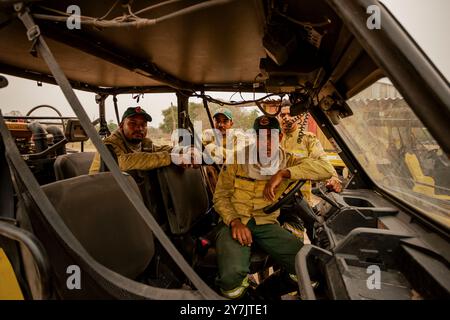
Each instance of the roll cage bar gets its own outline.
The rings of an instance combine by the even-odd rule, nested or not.
[[[135,208],[139,213],[142,219],[153,232],[155,236],[174,261],[205,299],[220,299],[221,297],[210,288],[198,275],[186,261],[176,248],[156,221],[141,199],[134,191],[121,172],[117,164],[108,150],[101,140],[95,129],[68,81],[48,47],[43,36],[40,32],[29,12],[29,8],[21,4],[16,4],[15,8],[18,12],[18,16],[25,26],[30,41],[32,41],[36,50],[45,61],[49,68],[52,74],[81,123],[84,129],[112,174],[116,181]],[[37,204],[47,204],[41,208],[44,212],[51,205],[46,197],[40,198],[36,195],[32,195]]]

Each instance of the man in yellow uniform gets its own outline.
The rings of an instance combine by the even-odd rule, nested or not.
[[[122,171],[137,170],[149,170],[170,165],[172,162],[171,153],[172,147],[168,146],[156,146],[150,139],[146,137],[147,133],[147,123],[152,121],[151,117],[145,110],[140,107],[130,107],[124,113],[119,128],[103,141],[116,159],[118,163],[119,167]],[[89,171],[89,175],[103,170],[101,169],[102,163],[98,152],[94,158]]]
[[[221,108],[215,112],[213,116],[214,124],[214,129],[205,130],[203,133],[202,139],[205,146],[205,150],[215,163],[222,164],[226,162],[227,154],[232,154],[240,148],[242,148],[249,144],[249,137],[245,136],[242,131],[233,129],[233,119],[231,111],[226,108]]]
[[[333,169],[328,162],[321,159],[299,158],[285,152],[280,148],[272,149],[272,141],[282,139],[278,120],[272,117],[262,116],[255,119],[254,126],[258,138],[256,144],[245,147],[250,155],[256,149],[257,159],[256,163],[250,162],[241,164],[237,163],[224,165],[220,174],[213,200],[215,209],[220,216],[221,220],[216,238],[216,243],[219,271],[217,283],[226,298],[239,298],[245,293],[248,287],[248,277],[250,261],[251,246],[254,241],[291,275],[295,275],[294,259],[303,244],[300,240],[279,225],[277,220],[279,210],[269,214],[263,213],[263,208],[277,199],[288,185],[289,180],[324,180],[332,177]],[[267,165],[267,158],[276,160]],[[265,149],[266,156],[260,151]]]
[[[314,134],[310,132],[303,132],[304,128],[298,125],[299,118],[290,116],[290,106],[283,106],[279,115],[283,134],[283,137],[280,144],[285,151],[290,152],[299,157],[307,157],[315,159],[320,159],[328,162],[327,156],[320,142]],[[327,182],[327,188],[331,189],[336,192],[341,192],[342,188],[341,183],[334,168],[333,169],[333,175]],[[309,180],[301,189],[303,195],[311,206],[311,183]]]
[[[202,167],[208,177],[207,181],[209,190],[213,194],[217,183],[220,167],[222,164],[226,163],[227,154],[232,155],[239,149],[244,147],[249,144],[249,137],[245,136],[241,131],[232,129],[233,123],[233,117],[231,111],[226,108],[221,108],[213,114],[214,125],[214,129],[210,129],[204,130],[202,137],[202,141],[205,146],[205,152],[216,165],[214,166],[204,166]]]
[[[283,136],[280,145],[285,151],[293,153],[297,157],[303,158],[307,157],[315,159],[320,159],[329,162],[326,154],[320,142],[314,134],[310,132],[304,132],[304,126],[298,123],[307,120],[304,118],[290,116],[290,106],[283,106],[279,115]],[[305,224],[307,225],[308,236],[312,237],[312,221],[303,221],[302,218],[309,220],[307,215],[304,215],[305,212],[298,212],[298,210],[310,212],[310,215],[314,215],[311,208],[313,205],[311,189],[311,181],[308,181],[302,186],[301,190],[304,200],[294,205],[289,206],[282,211],[283,213],[279,220],[283,227],[288,230],[303,241],[304,235]],[[333,169],[333,176],[327,182],[326,187],[336,192],[341,192],[342,188],[341,183],[334,168]],[[299,213],[303,214],[301,219]]]

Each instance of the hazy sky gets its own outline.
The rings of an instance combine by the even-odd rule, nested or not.
[[[9,86],[0,90],[0,108],[4,114],[14,110],[20,111],[24,115],[33,107],[44,104],[52,106],[56,108],[65,116],[73,116],[75,115],[60,89],[57,86],[43,83],[42,87],[38,87],[36,82],[7,75],[4,75],[8,78]],[[145,94],[143,99],[141,96],[138,104],[131,94],[123,94],[117,96],[120,116],[124,112],[127,107],[140,105],[152,116],[153,120],[151,126],[156,127],[161,123],[163,119],[161,111],[172,104],[176,106],[177,100],[174,93],[166,93],[162,94]],[[98,106],[95,102],[95,94],[79,90],[75,90],[77,96],[91,119],[92,120],[98,118]],[[112,95],[109,96],[106,101],[106,119],[116,121]],[[31,113],[33,115],[58,116],[55,112],[48,108],[43,108]],[[232,93],[208,92],[212,97],[227,100],[234,94]],[[243,94],[244,99],[252,99],[253,94]],[[201,102],[201,99],[191,98],[189,102]],[[240,100],[239,94],[233,96],[233,100]],[[262,95],[255,95],[259,97]]]
[[[450,24],[448,15],[450,11],[450,0],[382,0],[415,39],[445,76],[450,80],[450,44],[449,40]],[[73,116],[74,114],[59,88],[53,85],[45,84],[41,87],[37,86],[36,82],[6,75],[9,81],[9,87],[0,90],[0,108],[4,114],[14,110],[19,110],[24,114],[33,107],[42,104],[52,105],[60,110],[64,116]],[[154,120],[151,125],[157,127],[162,120],[161,111],[172,104],[176,105],[176,99],[175,94],[146,94],[144,98],[138,103],[151,114]],[[78,97],[91,119],[98,117],[98,110],[95,101],[95,94],[81,91],[76,91]],[[130,95],[118,95],[120,115],[128,107],[137,105]],[[111,96],[106,101],[107,120],[116,120]],[[232,93],[213,93],[214,98],[229,99]],[[54,111],[43,109],[32,115],[55,115]],[[252,95],[245,95],[246,100]],[[238,95],[233,98],[238,100]],[[200,100],[190,99],[195,102]]]
[[[448,80],[450,79],[450,21],[449,17],[450,9],[450,0],[381,0],[388,8],[405,28]]]

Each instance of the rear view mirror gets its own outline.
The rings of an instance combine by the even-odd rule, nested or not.
[[[6,77],[0,75],[0,89],[5,87],[8,86],[8,81]]]
[[[64,132],[66,139],[70,142],[81,142],[86,141],[89,139],[79,120],[71,119],[70,118],[67,122],[65,129],[65,134]]]

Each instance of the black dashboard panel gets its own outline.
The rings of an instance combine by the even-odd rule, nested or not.
[[[322,288],[322,297],[337,299],[419,299],[450,298],[450,278],[448,254],[450,250],[448,243],[426,231],[413,221],[400,209],[372,190],[346,190],[340,194],[328,194],[318,213],[323,219],[323,223],[315,226],[315,235],[320,239],[326,237],[328,241],[319,243],[316,250],[311,249],[316,245],[304,246],[297,257],[297,271],[309,274],[299,276],[311,281],[300,280],[300,290],[304,298],[315,299],[321,295],[306,287],[315,280],[327,283]]]

